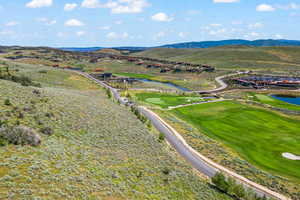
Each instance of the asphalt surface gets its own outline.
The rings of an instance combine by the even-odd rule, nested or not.
[[[216,80],[216,82],[221,86],[215,89],[209,90],[196,91],[192,91],[190,92],[205,93],[213,93],[221,91],[227,88],[228,86],[228,85],[223,79],[233,76],[244,74],[248,74],[249,72],[250,71],[247,71],[243,72],[239,72],[232,74],[225,75],[218,77],[214,80]]]
[[[218,171],[206,163],[190,152],[189,148],[185,147],[187,146],[182,143],[182,141],[177,138],[174,134],[172,130],[171,130],[159,120],[152,113],[147,111],[144,107],[139,107],[139,111],[152,122],[152,123],[157,130],[164,134],[167,140],[177,151],[180,155],[192,164],[194,168],[206,175],[210,177],[213,177]]]

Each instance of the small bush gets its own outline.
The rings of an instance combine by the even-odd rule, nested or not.
[[[48,127],[45,127],[43,128],[39,131],[46,135],[51,136],[49,135],[53,135],[54,132],[52,128]]]
[[[112,95],[110,89],[106,89],[106,93],[109,99],[113,98],[112,97]]]
[[[37,72],[45,74],[49,71],[44,70],[41,70]]]
[[[8,106],[12,105],[9,99],[5,99],[4,104],[4,105]]]
[[[24,126],[16,126],[18,127],[8,128],[1,128],[0,131],[0,138],[2,138],[2,140],[6,140],[9,144],[10,143],[17,145],[26,145],[37,146],[41,144],[41,138],[38,133],[34,130],[28,127]]]
[[[161,134],[160,132],[158,140],[159,142],[163,142],[165,140],[165,136],[162,132]]]
[[[163,174],[168,175],[170,174],[170,169],[169,168],[165,168],[162,170]]]
[[[225,177],[222,173],[218,173],[213,177],[212,178],[212,183],[216,185],[219,189],[226,193],[228,192],[229,186],[228,182],[227,182]]]

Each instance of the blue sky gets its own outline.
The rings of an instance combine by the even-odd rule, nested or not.
[[[300,0],[199,0],[8,0],[0,0],[0,45],[14,45],[66,47],[102,46],[106,47],[115,46],[153,46],[162,44],[192,41],[217,40],[238,38],[251,40],[268,38],[281,39],[299,39],[300,31],[299,27],[300,17]]]

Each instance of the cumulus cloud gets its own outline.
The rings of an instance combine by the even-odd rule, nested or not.
[[[14,21],[9,21],[11,22],[8,22],[4,25],[7,26],[14,26],[18,25],[18,22]]]
[[[166,37],[167,33],[164,31],[159,31],[161,32],[156,33],[153,38],[154,40],[158,40],[162,38]]]
[[[262,12],[271,12],[276,10],[272,5],[266,4],[261,4],[257,6],[256,9],[257,11]]]
[[[26,7],[30,8],[34,8],[47,7],[52,6],[53,2],[52,0],[33,0],[29,2],[26,4]]]
[[[76,34],[79,38],[80,37],[86,34],[86,32],[84,31],[80,31],[76,32]]]
[[[173,20],[173,18],[168,16],[167,14],[161,12],[159,13],[158,13],[154,15],[150,18],[152,18],[152,20],[156,21],[165,22],[169,22]]]
[[[300,9],[300,4],[292,3],[288,3],[290,4],[283,5],[279,5],[279,4],[275,6],[276,8],[286,10],[295,10]]]
[[[109,0],[108,2],[104,3],[100,3],[100,1],[98,0],[84,0],[81,5],[82,7],[89,8],[107,8],[111,9],[111,13],[115,14],[132,13],[139,13],[143,12],[144,8],[148,7],[150,4],[146,1],[148,0],[114,0],[116,1]]]
[[[65,22],[65,26],[84,26],[84,24],[80,21],[76,19],[71,19]]]
[[[275,34],[274,38],[275,37],[277,39],[282,39],[283,37],[283,36],[279,34]]]
[[[239,0],[213,0],[214,3],[232,3],[239,2]]]
[[[127,32],[121,33],[111,32],[107,34],[106,37],[111,40],[116,39],[125,39],[129,37],[129,34]]]
[[[109,26],[103,26],[98,29],[102,30],[110,30],[112,28]]]
[[[210,26],[215,27],[219,27],[223,25],[221,24],[213,23],[215,24],[210,24]]]
[[[260,22],[255,22],[257,23],[249,24],[248,27],[249,29],[253,29],[262,28],[264,25]]]
[[[55,24],[58,22],[55,20],[51,20],[47,18],[37,18],[36,21],[43,23],[48,26],[50,26]]]
[[[183,32],[179,32],[178,36],[182,38],[186,38],[188,34],[189,33]]]
[[[66,11],[70,11],[74,10],[77,6],[77,4],[75,3],[67,3],[66,5],[65,3],[64,10]]]

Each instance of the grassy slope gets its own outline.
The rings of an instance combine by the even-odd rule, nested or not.
[[[158,143],[155,135],[151,134],[126,108],[121,107],[107,99],[104,91],[85,79],[76,75],[65,72],[50,71],[46,74],[37,73],[35,66],[29,65],[20,65],[21,72],[43,83],[42,93],[40,97],[32,93],[34,88],[26,87],[7,81],[0,80],[0,118],[7,117],[13,108],[2,103],[9,97],[14,106],[22,110],[25,106],[33,107],[30,112],[24,112],[24,119],[9,118],[9,123],[14,124],[17,119],[21,123],[39,130],[40,127],[46,125],[53,128],[56,133],[52,136],[42,136],[43,141],[41,146],[37,148],[10,145],[0,148],[0,198],[8,198],[19,199],[39,197],[46,199],[138,199],[226,199],[227,197],[215,191],[195,175],[190,168],[167,151],[162,144]],[[169,175],[165,175],[162,171],[166,168],[170,170]],[[45,113],[53,113],[53,118],[46,117]],[[39,126],[38,121],[44,124]]]
[[[300,155],[300,147],[298,142],[300,138],[299,129],[300,131],[300,125],[299,121],[284,117],[265,110],[259,109],[233,102],[220,102],[208,104],[198,105],[192,107],[180,108],[173,111],[178,117],[185,120],[201,130],[205,134],[224,143],[228,146],[239,152],[241,156],[260,167],[266,170],[280,174],[294,179],[298,182],[300,182],[299,161],[288,160],[282,157],[280,153],[288,152]]]
[[[202,49],[153,49],[134,54],[140,56],[144,56],[148,57],[168,59],[168,60],[183,61],[195,63],[209,64],[215,66],[219,68],[233,69],[238,68],[267,70],[270,69],[275,69],[284,71],[289,70],[293,71],[300,68],[300,47],[256,47],[234,46],[228,46],[226,47],[221,47]]]

